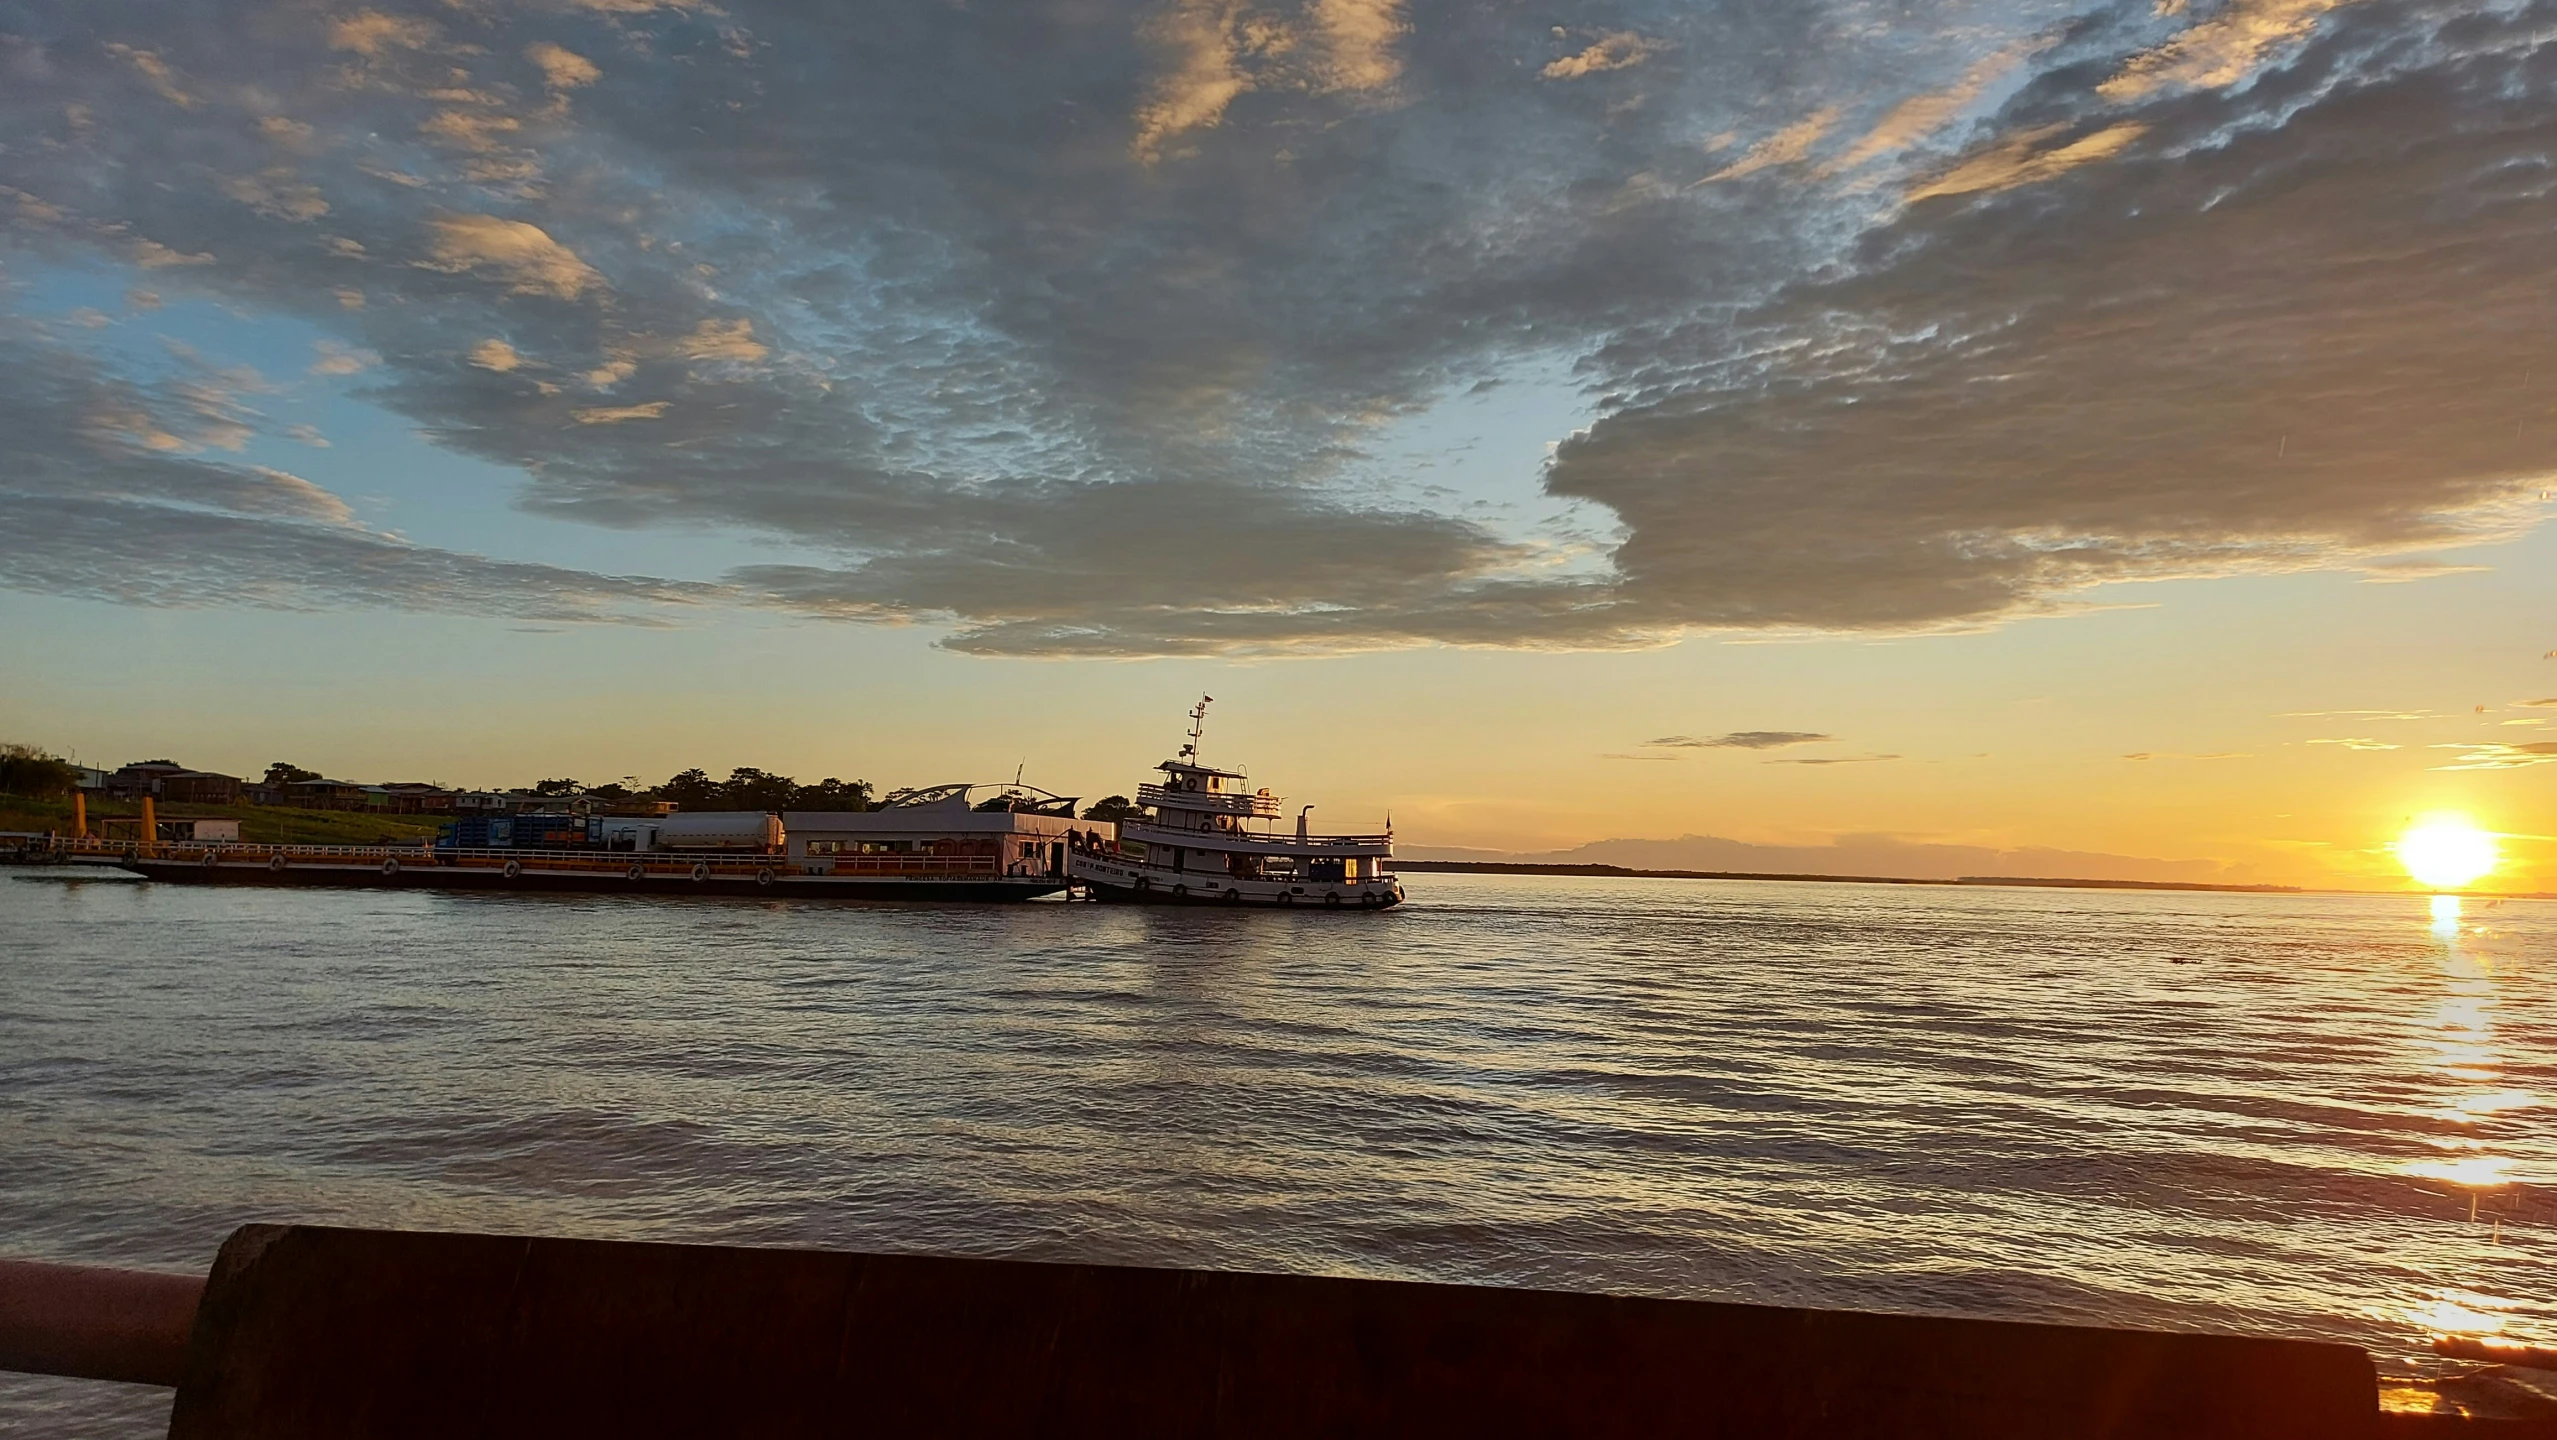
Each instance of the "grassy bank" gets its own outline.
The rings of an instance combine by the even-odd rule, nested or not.
[[[398,816],[271,806],[166,804],[156,807],[159,819],[232,818],[241,821],[241,839],[253,843],[339,844],[413,843],[434,838],[440,824],[421,816]],[[71,802],[0,796],[0,831],[69,831],[72,811]],[[103,818],[139,818],[139,804],[91,805],[89,812],[91,833],[97,834]]]

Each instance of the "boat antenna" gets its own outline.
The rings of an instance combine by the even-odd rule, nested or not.
[[[1184,759],[1195,761],[1198,755],[1198,749],[1204,726],[1204,716],[1213,697],[1203,694],[1201,701],[1189,712],[1192,727],[1187,731],[1188,741],[1179,752]]]

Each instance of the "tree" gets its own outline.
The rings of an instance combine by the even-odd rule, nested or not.
[[[1081,819],[1115,823],[1141,817],[1141,807],[1133,804],[1122,795],[1112,795],[1099,800],[1084,810]]]
[[[33,746],[14,743],[0,744],[0,793],[41,798],[67,794],[76,787],[78,771],[72,765]]]
[[[307,770],[287,762],[278,761],[270,764],[266,769],[263,783],[278,787],[302,781],[316,780],[324,778],[319,772]]]
[[[862,811],[872,808],[873,786],[865,780],[843,781],[834,777],[829,777],[819,783],[798,787],[788,808],[808,810]]]
[[[766,772],[752,767],[737,767],[722,785],[720,798],[726,809],[780,811],[789,807],[799,788],[793,777]]]
[[[545,778],[532,787],[532,794],[546,798],[559,798],[583,793],[584,787],[574,779],[564,778]]]
[[[591,787],[584,793],[595,798],[610,801],[621,801],[631,798],[632,792],[625,786],[616,782],[609,782]]]
[[[700,810],[717,808],[720,786],[704,770],[693,768],[674,775],[648,792],[651,798],[670,802],[685,810]]]

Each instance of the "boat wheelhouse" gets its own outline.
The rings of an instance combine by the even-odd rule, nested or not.
[[[1280,798],[1266,788],[1252,788],[1246,772],[1203,765],[1197,755],[1209,696],[1190,712],[1192,724],[1178,757],[1158,765],[1164,780],[1140,786],[1136,799],[1143,812],[1119,820],[1115,841],[1091,835],[1068,851],[1068,873],[1097,900],[1175,903],[1382,909],[1400,903],[1405,896],[1390,866],[1392,834],[1317,835],[1308,832],[1308,806],[1298,810],[1292,834],[1280,828],[1286,816]]]

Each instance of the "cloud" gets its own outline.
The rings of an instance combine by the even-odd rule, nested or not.
[[[1539,73],[1546,79],[1575,79],[1598,73],[1634,67],[1664,48],[1663,43],[1631,31],[1615,31],[1603,35],[1579,52],[1550,61]]]
[[[1792,731],[1740,731],[1709,738],[1674,735],[1643,742],[1648,747],[1682,748],[1733,748],[1757,750],[1833,741],[1836,737],[1825,733]]]
[[[2321,10],[2240,0],[2192,16],[2092,3],[1909,21],[1841,4],[1735,0],[1562,15],[1309,0],[1107,0],[1009,13],[927,6],[898,21],[785,4],[464,6],[388,0],[321,22],[269,0],[243,0],[216,34],[153,0],[0,40],[0,261],[18,276],[119,268],[226,316],[377,355],[362,394],[422,437],[517,476],[522,509],[600,527],[716,528],[778,547],[703,598],[861,623],[923,623],[960,651],[1029,655],[1300,654],[1432,644],[1625,648],[1699,632],[1857,633],[1963,629],[2068,611],[2108,584],[2319,569],[2387,574],[2536,525],[2556,458],[2531,426],[2557,191],[2532,182],[2557,139],[2536,12],[2379,0]],[[1534,375],[1568,374],[1582,412],[1554,442],[1534,520],[1415,486],[1393,456],[1453,397]],[[73,419],[20,444],[205,465],[269,427],[246,388],[182,395],[170,363],[101,348]],[[275,498],[275,483],[217,465],[159,473]]]
[[[360,373],[381,363],[382,358],[378,353],[349,346],[341,342],[325,339],[315,342],[318,359],[306,368],[308,374],[330,376],[346,376]]]
[[[2366,737],[2349,737],[2345,738],[2322,738],[2310,739],[2306,743],[2312,745],[2332,745],[2355,751],[2389,751],[2401,748],[2398,744],[2380,741]]]
[[[2048,36],[2038,36],[2003,47],[1982,58],[1949,87],[1913,96],[1893,108],[1860,139],[1823,168],[1827,174],[1853,171],[1879,158],[1910,149],[1936,133],[1977,102],[1990,86],[2051,43]]]
[[[1769,764],[1818,766],[1896,761],[1904,758],[1897,754],[1871,754],[1871,755],[1836,757],[1793,757],[1769,759],[1760,763]]]
[[[183,412],[236,413],[200,364],[186,365],[167,383],[147,390],[104,372],[95,359],[0,311],[0,432],[10,436],[11,464],[0,468],[0,585],[57,597],[166,608],[238,606],[306,611],[356,606],[436,613],[663,625],[684,611],[730,598],[722,587],[633,576],[610,576],[419,546],[366,529],[344,501],[316,483],[276,468],[203,458],[197,446],[153,443],[162,423],[184,425]],[[119,426],[90,423],[100,415],[129,417]]]
[[[2250,77],[2272,49],[2305,36],[2326,13],[2351,0],[2234,0],[2219,12],[2151,50],[2138,55],[2097,88],[2099,94],[2113,101],[2139,100],[2171,87],[2227,86]]]
[[[1935,197],[2006,189],[2051,179],[2073,168],[2115,156],[2145,133],[2145,126],[2135,123],[2115,124],[2062,143],[2047,145],[2043,143],[2068,127],[2060,125],[2041,127],[2010,137],[1982,153],[1963,160],[1948,171],[1911,189],[1907,197],[1912,203]]]
[[[577,300],[590,288],[603,288],[602,277],[570,250],[534,224],[482,214],[459,214],[434,217],[427,222],[432,239],[432,259],[418,262],[427,268],[450,272],[491,271],[507,281],[514,294],[546,294],[564,300]]]
[[[2368,70],[2373,35],[2334,33],[2304,47],[2282,89],[2179,96],[2124,124],[2148,127],[2142,144],[2017,183],[1993,183],[1986,162],[1861,240],[1837,277],[1809,277],[1729,322],[1625,338],[1606,357],[1608,373],[1643,376],[1619,407],[1558,447],[1548,489],[1611,507],[1630,530],[1614,557],[1641,608],[1717,625],[1835,630],[1955,627],[2062,609],[2072,594],[2107,582],[2354,566],[2391,554],[2509,539],[2539,519],[2538,488],[2553,465],[2514,425],[2531,401],[2513,386],[2536,346],[2511,307],[2529,304],[2527,238],[2557,215],[2542,191],[2473,183],[2557,136],[2557,115],[2519,97],[2529,43],[2498,35],[2421,51],[2432,63]],[[2008,176],[2085,122],[2035,117],[1988,150]],[[2088,104],[2053,78],[2018,94],[2018,116]]]
[[[2514,702],[2516,705],[2528,707],[2557,707],[2557,697],[2525,700]]]
[[[2443,771],[2498,770],[2530,767],[2543,764],[2557,763],[2557,742],[2531,742],[2522,744],[2490,743],[2436,747],[2464,750],[2464,754],[2455,762],[2430,768]]]
[[[728,320],[704,319],[679,347],[684,356],[692,360],[750,363],[765,359],[769,348],[754,339],[752,321],[742,318]]]
[[[1330,87],[1352,91],[1375,91],[1391,85],[1400,77],[1402,67],[1394,46],[1408,30],[1400,0],[1311,0],[1310,15],[1329,52],[1324,79]]]
[[[2197,753],[2175,752],[2135,752],[2121,756],[2125,760],[2139,762],[2166,760],[2214,761],[2253,758],[2251,754],[2240,752],[2217,752]]]
[[[670,407],[670,402],[659,400],[624,406],[579,408],[571,412],[576,422],[582,425],[614,424],[635,420],[653,420],[663,417]]]
[[[105,48],[108,53],[126,61],[148,80],[151,86],[161,97],[182,108],[192,108],[198,103],[196,97],[178,86],[173,70],[157,53],[120,43],[110,43]]]
[[[1242,66],[1242,7],[1227,0],[1175,0],[1150,27],[1154,43],[1171,59],[1149,98],[1136,112],[1131,152],[1140,163],[1150,165],[1161,159],[1167,142],[1188,132],[1217,125],[1232,102],[1254,85]]]
[[[306,224],[330,212],[330,206],[315,186],[300,181],[288,169],[272,168],[257,175],[233,177],[222,184],[225,194],[267,217]]]
[[[419,17],[394,15],[375,10],[364,10],[329,22],[328,41],[332,48],[351,52],[370,58],[385,56],[395,51],[421,49],[433,44],[437,37],[437,27],[430,21]]]
[[[214,264],[216,257],[209,253],[200,252],[192,253],[181,252],[154,240],[145,239],[135,242],[132,254],[133,262],[144,269],[154,269]]]
[[[592,61],[553,42],[540,41],[527,46],[523,53],[542,73],[545,85],[551,90],[561,91],[593,84],[603,73]]]
[[[1739,160],[1705,177],[1698,185],[1742,178],[1773,166],[1797,164],[1806,158],[1812,146],[1825,135],[1841,113],[1836,106],[1821,109],[1752,146]]]

